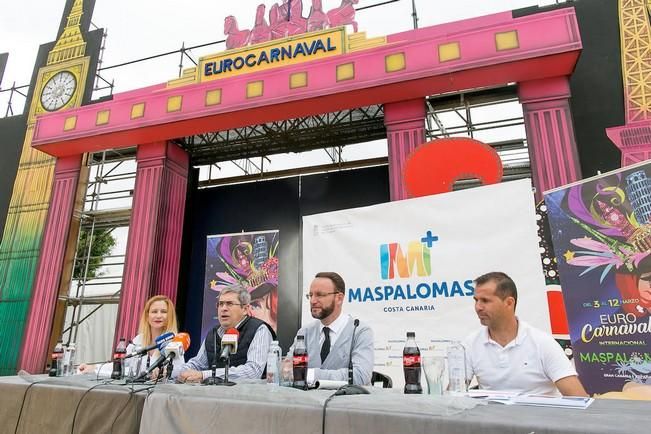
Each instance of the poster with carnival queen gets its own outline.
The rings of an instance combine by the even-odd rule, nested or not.
[[[620,390],[629,381],[651,385],[651,160],[545,192],[545,197],[568,321],[577,371],[588,393],[602,393]]]

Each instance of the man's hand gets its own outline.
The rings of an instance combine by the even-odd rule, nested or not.
[[[197,382],[201,382],[203,379],[203,373],[199,371],[193,370],[186,370],[182,372],[178,375],[178,380],[183,383],[188,382],[192,383]]]
[[[94,369],[94,366],[83,363],[78,366],[78,370],[80,374],[92,373]]]

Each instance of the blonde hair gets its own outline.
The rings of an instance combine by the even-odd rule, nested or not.
[[[165,302],[167,307],[167,323],[163,332],[164,333],[169,332],[178,333],[177,318],[176,319],[175,307],[173,303],[167,296],[161,295],[156,295],[147,300],[141,315],[139,325],[139,333],[142,337],[142,345],[145,346],[151,345],[153,342],[151,330],[148,320],[148,315],[152,304],[159,301]]]

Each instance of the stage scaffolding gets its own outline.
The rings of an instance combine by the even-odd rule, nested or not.
[[[64,342],[86,343],[79,346],[79,360],[107,360],[109,355],[106,349],[110,349],[116,320],[125,258],[126,246],[136,172],[135,148],[130,148],[87,155],[85,172],[89,177],[79,185],[86,188],[79,214],[80,220],[73,263],[73,273],[67,285],[68,291],[60,293],[57,310],[63,314],[55,319],[53,335],[61,337]],[[94,256],[92,247],[98,236],[112,237],[116,243],[108,255]],[[100,264],[94,273],[90,273],[93,262]],[[99,340],[105,345],[97,346]],[[80,244],[82,237],[87,241]]]

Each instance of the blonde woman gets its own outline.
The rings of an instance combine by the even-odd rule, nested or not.
[[[167,297],[162,295],[158,295],[150,298],[146,303],[140,318],[138,334],[133,339],[127,348],[127,355],[142,348],[152,345],[159,336],[167,332],[178,333],[178,329],[174,303]],[[132,375],[136,375],[143,371],[147,370],[150,364],[160,356],[158,349],[155,349],[140,357],[133,357],[125,360],[125,371],[130,371]],[[92,373],[93,371],[103,377],[110,376],[112,369],[112,364],[94,365],[81,364],[79,367],[79,373]],[[174,367],[179,367],[185,362],[181,356],[177,356],[173,361]]]

